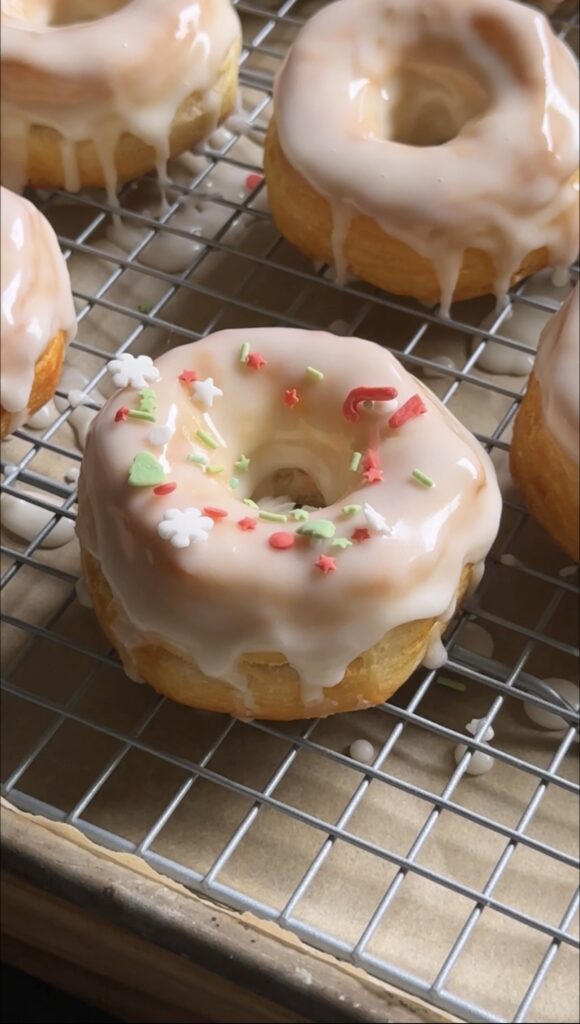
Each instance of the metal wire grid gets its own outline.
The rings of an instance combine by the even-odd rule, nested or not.
[[[2,681],[3,694],[19,702],[21,713],[46,712],[45,726],[4,780],[2,792],[23,809],[73,824],[99,843],[143,856],[153,867],[235,908],[253,911],[288,928],[305,940],[470,1021],[500,1021],[500,1017],[481,1002],[475,1005],[449,987],[449,980],[484,912],[492,911],[545,937],[545,946],[510,1020],[525,1021],[562,948],[577,952],[578,942],[571,927],[578,908],[578,891],[573,892],[556,925],[496,894],[517,849],[525,849],[573,870],[579,868],[575,854],[534,836],[531,826],[545,795],[555,789],[577,798],[579,789],[562,768],[574,741],[577,716],[563,708],[559,712],[569,725],[545,766],[483,742],[486,731],[511,699],[547,707],[544,697],[524,692],[528,661],[539,644],[570,659],[578,656],[575,646],[548,632],[563,604],[577,592],[571,577],[521,563],[510,567],[508,579],[518,576],[547,588],[548,596],[534,623],[524,625],[485,607],[481,599],[526,528],[527,515],[517,501],[506,501],[509,520],[476,604],[470,602],[448,636],[449,663],[446,670],[485,689],[490,697],[478,730],[439,795],[391,769],[394,753],[408,727],[451,744],[467,740],[464,733],[423,711],[438,674],[428,671],[404,698],[374,712],[393,725],[371,766],[360,765],[321,739],[321,723],[316,719],[290,731],[271,722],[246,723],[249,743],[262,737],[285,744],[285,752],[262,785],[249,784],[216,768],[216,759],[239,725],[223,718],[200,758],[178,756],[147,737],[166,702],[153,696],[130,729],[113,728],[85,709],[85,700],[102,670],[120,671],[114,652],[97,649],[65,634],[60,625],[75,602],[75,574],[41,557],[40,547],[61,520],[75,520],[75,489],[34,470],[34,459],[44,451],[77,463],[80,455],[59,442],[58,433],[73,411],[68,407],[41,436],[24,429],[17,433],[27,449],[16,465],[4,465],[3,493],[19,496],[22,483],[37,488],[29,502],[55,514],[22,551],[9,542],[2,549],[8,564],[1,579],[5,625],[28,636],[30,641]],[[67,255],[82,254],[110,262],[110,273],[93,293],[76,290],[79,324],[95,310],[122,314],[131,326],[116,348],[119,353],[141,344],[149,327],[171,332],[177,344],[220,328],[228,318],[313,327],[308,304],[320,291],[352,300],[347,332],[355,335],[371,313],[411,317],[412,334],[398,355],[411,369],[422,370],[432,365],[420,345],[429,328],[441,323],[436,310],[424,310],[355,283],[339,290],[325,267],[313,272],[303,264],[294,265],[283,257],[285,243],[275,233],[263,252],[244,252],[228,240],[229,230],[243,219],[269,224],[268,214],[255,203],[263,189],[260,183],[241,202],[212,197],[228,213],[224,224],[213,236],[200,238],[200,248],[185,271],[175,275],[142,264],[138,258],[150,241],[165,231],[177,237],[187,234],[170,224],[178,199],[158,218],[127,208],[128,189],[119,198],[127,219],[149,230],[125,259],[105,255],[92,241],[116,208],[87,194],[77,197],[86,220],[76,237],[60,237]],[[467,900],[470,908],[435,974],[426,977],[401,968],[372,949],[372,939],[385,922],[403,883],[414,876]],[[393,866],[393,875],[356,941],[350,942],[300,918],[300,907],[339,841]],[[224,880],[225,870],[256,822],[268,809],[316,832],[321,840],[281,909]],[[314,6],[299,1],[240,3],[236,5],[247,25],[240,70],[253,131],[263,133],[265,112],[270,102],[272,75],[290,37]],[[83,815],[134,751],[152,757],[158,770],[163,766],[179,770],[181,780],[138,842],[96,824]],[[201,780],[246,799],[248,807],[206,869],[197,871],[152,847]],[[86,728],[92,740],[110,740],[115,746],[69,809],[48,803],[27,790],[26,775],[62,729],[72,723]],[[423,864],[420,856],[443,813],[452,815],[506,841],[484,885],[473,886]],[[475,751],[490,753],[495,760],[533,779],[533,790],[515,826],[468,807],[456,792]],[[464,381],[507,400],[494,431],[479,438],[492,453],[508,450],[503,435],[516,412],[520,394],[474,373],[488,339],[524,352],[527,346],[510,337],[507,306],[486,331],[458,318],[445,328],[479,338],[461,368],[439,368],[449,384],[442,399],[449,404]],[[280,797],[281,786],[305,752],[357,775],[356,786],[333,823]],[[352,823],[373,785],[421,800],[427,816],[404,854],[359,835]],[[33,648],[46,642],[87,661],[71,693],[62,703],[18,684],[18,667]],[[23,619],[11,609],[11,585],[25,569],[40,583],[51,576],[67,593],[45,626]],[[461,631],[468,615],[517,636],[521,645],[510,666],[471,655],[461,646]],[[165,319],[164,310],[181,288],[214,303],[214,311],[200,332]],[[291,280],[296,292],[287,310],[275,310],[252,298],[252,282],[265,269],[277,269]],[[114,298],[114,285],[131,271],[164,285],[150,309],[134,309]],[[260,169],[236,157],[234,136],[217,151],[208,151],[207,164],[181,192],[202,196],[212,170],[221,164],[252,173]],[[212,254],[241,257],[243,270],[233,291],[206,284],[198,272]],[[110,353],[90,341],[76,341],[75,348],[96,360],[98,368],[84,390],[88,396],[102,378]],[[526,282],[516,289],[511,303],[540,309],[549,307],[527,293]],[[562,37],[570,40],[577,29],[578,15],[574,9],[555,25]],[[38,200],[49,217],[55,214],[58,192]]]

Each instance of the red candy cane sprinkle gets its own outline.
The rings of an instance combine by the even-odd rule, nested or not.
[[[198,375],[195,371],[189,370],[183,370],[178,377],[179,381],[189,385],[194,382],[198,379]]]
[[[284,550],[293,547],[296,539],[294,534],[286,531],[281,531],[275,533],[270,536],[268,542],[271,547],[276,550]]]
[[[300,400],[296,388],[287,389],[284,393],[284,403],[290,408],[294,407]]]
[[[177,486],[176,482],[168,482],[161,485],[157,486],[153,488],[153,493],[160,496],[169,494],[176,490]]]
[[[245,183],[248,190],[251,191],[258,187],[263,181],[263,176],[257,173],[251,173],[247,175]]]
[[[414,394],[395,412],[390,417],[388,423],[389,427],[396,429],[404,425],[407,421],[427,412],[427,408],[419,394]]]
[[[203,514],[211,518],[215,521],[227,517],[228,513],[226,510],[216,507],[211,506],[207,506],[203,508]]]
[[[257,519],[250,517],[245,517],[239,520],[237,525],[244,531],[251,531],[256,529],[258,523]]]
[[[127,420],[130,411],[128,407],[122,405],[114,416],[115,422],[124,422]]]
[[[248,356],[246,360],[246,366],[258,370],[262,368],[262,366],[266,365],[266,360],[259,353],[255,352],[251,352]]]
[[[350,391],[343,404],[343,415],[346,420],[353,423],[357,422],[360,418],[359,406],[366,401],[390,401],[398,397],[398,390],[392,387],[357,387]]]

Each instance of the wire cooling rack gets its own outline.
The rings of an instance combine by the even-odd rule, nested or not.
[[[522,715],[523,701],[545,711],[558,698],[537,681],[552,676],[577,677],[576,589],[574,571],[527,517],[515,491],[507,488],[503,524],[482,585],[447,634],[449,662],[443,671],[419,671],[390,704],[372,711],[307,724],[243,723],[178,708],[126,680],[88,612],[77,603],[75,544],[50,548],[52,534],[69,529],[76,513],[74,476],[81,457],[67,430],[79,408],[61,387],[59,412],[44,430],[21,429],[3,452],[3,495],[43,515],[26,542],[7,532],[3,546],[3,625],[9,656],[2,683],[6,730],[3,794],[21,809],[73,824],[100,844],[142,856],[155,868],[234,908],[253,911],[290,929],[308,942],[470,1021],[551,1020],[562,990],[573,988],[577,970],[578,853],[564,826],[578,824],[575,741],[578,716],[561,704],[561,730],[542,734]],[[118,199],[125,226],[136,231],[125,252],[105,241],[115,208],[95,194],[39,194],[35,199],[55,225],[71,268],[80,326],[70,357],[84,368],[80,388],[89,409],[95,409],[105,363],[116,351],[158,351],[225,327],[270,324],[329,328],[386,342],[470,424],[470,409],[478,407],[476,432],[504,475],[510,429],[523,389],[524,377],[494,377],[480,369],[488,345],[525,356],[532,351],[513,328],[517,315],[546,318],[557,302],[525,281],[499,313],[477,303],[457,305],[451,322],[425,308],[354,282],[339,289],[327,267],[313,269],[278,236],[269,217],[257,154],[270,110],[272,76],[296,30],[319,2],[240,2],[245,38],[240,71],[246,113],[211,142],[185,181],[173,181],[168,205],[156,216],[129,185]],[[146,258],[151,246],[166,237],[191,249],[179,272]],[[577,46],[577,7],[564,4],[553,24],[562,38]],[[207,215],[195,237],[177,216],[185,201],[198,202]],[[347,756],[349,743],[363,733],[374,742],[375,758],[368,766]],[[479,779],[469,776],[471,761],[478,753],[493,757],[493,771]],[[474,738],[466,736],[464,725],[474,707],[480,721]],[[418,749],[426,751],[430,772],[413,765]],[[429,855],[439,834],[449,859]],[[490,746],[484,739],[492,722],[498,735]],[[468,742],[455,764],[452,748]],[[474,962],[483,984],[474,986]],[[559,1019],[575,1019],[569,1007]]]

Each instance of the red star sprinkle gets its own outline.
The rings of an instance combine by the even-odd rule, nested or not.
[[[362,462],[362,466],[363,470],[376,469],[380,469],[380,459],[377,451],[371,448],[368,448],[365,453]]]
[[[290,388],[292,389],[287,389],[284,393],[284,402],[287,406],[291,408],[295,405],[300,401],[299,397],[295,388]]]
[[[258,187],[263,181],[263,176],[257,173],[250,173],[246,178],[246,188],[251,191]]]
[[[253,369],[259,370],[262,366],[266,365],[266,361],[259,353],[255,352],[256,353],[250,353],[247,358],[246,363],[247,366]]]
[[[358,542],[362,542],[368,540],[371,536],[370,531],[366,528],[361,527],[354,530],[351,536],[354,541]]]
[[[126,421],[129,415],[129,411],[130,411],[128,407],[122,406],[116,413],[114,418],[116,422],[122,422]]]
[[[245,517],[238,521],[238,526],[244,531],[251,531],[255,530],[258,522],[258,520],[254,518],[250,517]]]
[[[195,371],[189,370],[183,370],[180,374],[178,378],[182,383],[190,384],[194,382],[198,379],[198,375]]]
[[[170,482],[154,487],[153,490],[154,494],[159,495],[165,495],[171,493],[176,489],[177,485],[175,482]]]
[[[289,532],[283,531],[272,534],[269,538],[268,543],[273,549],[280,550],[284,550],[292,547],[295,543],[295,535]]]
[[[325,575],[336,570],[336,563],[334,558],[322,554],[314,564],[317,568]]]
[[[384,478],[383,470],[373,467],[369,467],[363,474],[364,478],[370,483],[382,482]]]
[[[220,508],[209,506],[203,507],[203,513],[214,520],[218,520],[226,517],[229,513],[225,510]]]

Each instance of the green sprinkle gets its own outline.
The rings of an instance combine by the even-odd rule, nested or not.
[[[144,389],[139,392],[139,410],[143,412],[154,413],[157,407],[157,401],[155,393],[150,389]]]
[[[414,469],[411,474],[413,478],[424,486],[429,487],[434,487],[434,481],[425,473],[418,469]]]
[[[208,457],[203,454],[191,453],[187,455],[186,460],[193,463],[203,466],[206,466],[208,463]]]
[[[211,436],[207,432],[202,429],[198,429],[195,436],[210,448],[213,449],[217,449],[218,445]]]
[[[317,539],[330,539],[334,536],[336,529],[335,525],[331,520],[319,519],[317,520],[312,520],[298,528],[297,533],[304,536],[308,536]]]
[[[360,512],[362,508],[362,506],[358,504],[350,504],[342,507],[342,513],[348,516],[352,516]]]
[[[250,352],[250,346],[248,342],[244,342],[240,348],[239,359],[240,363],[245,364],[247,361],[248,356]]]
[[[137,305],[137,311],[147,316],[151,311],[153,305],[149,303],[142,303]]]
[[[283,523],[287,522],[288,517],[286,514],[278,513],[273,512],[264,510],[260,510],[259,514],[259,518],[263,520],[268,522]]]
[[[249,498],[244,498],[243,501],[245,504],[253,508],[259,508],[259,506],[253,499]]]
[[[324,374],[319,370],[313,367],[309,366],[306,369],[306,375],[313,380],[320,381],[324,379]]]
[[[139,487],[152,487],[164,483],[166,479],[165,472],[162,466],[152,454],[146,451],[137,454],[134,458],[130,468],[128,481],[130,486]]]
[[[306,521],[310,518],[310,514],[306,509],[298,508],[293,510],[290,514],[290,518],[297,521]]]
[[[234,465],[236,469],[241,473],[246,472],[250,464],[250,458],[242,454],[241,454],[237,460]]]
[[[335,548],[344,550],[352,545],[352,541],[345,537],[341,537],[331,540],[331,548]]]
[[[230,478],[229,483],[230,488],[234,490],[238,488],[240,482],[238,478],[234,476]]]
[[[206,473],[210,475],[218,475],[219,473],[223,472],[225,467],[222,465],[208,465],[206,468]]]
[[[437,684],[448,688],[456,691],[463,692],[466,690],[466,685],[458,681],[453,680],[446,677],[438,677],[436,680]]]
[[[360,465],[362,458],[362,453],[355,451],[352,455],[350,466],[350,471],[356,472]]]
[[[140,409],[137,410],[130,410],[128,414],[130,418],[149,421],[150,422],[156,422],[156,417],[153,412]]]

